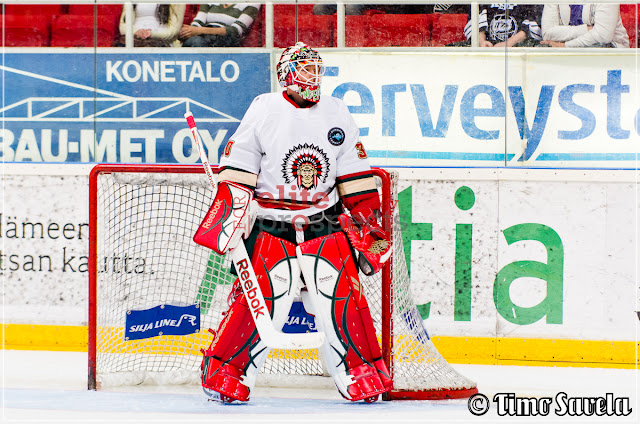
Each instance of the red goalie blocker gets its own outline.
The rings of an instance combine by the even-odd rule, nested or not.
[[[242,237],[247,237],[251,229],[251,223],[250,205],[253,198],[253,191],[239,184],[223,181],[218,186],[214,200],[193,238],[195,243],[212,249],[219,254],[224,254],[235,247]]]

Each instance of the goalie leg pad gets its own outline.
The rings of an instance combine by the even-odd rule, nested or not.
[[[319,330],[325,332],[326,340],[322,348],[326,364],[339,390],[344,397],[353,401],[364,399],[370,401],[376,399],[378,394],[388,391],[390,387],[384,383],[377,369],[388,375],[388,371],[378,364],[384,365],[381,359],[381,354],[367,301],[362,290],[350,247],[343,232],[339,232],[300,244],[297,251],[307,288],[311,308],[314,312]]]
[[[249,299],[242,293],[235,299],[221,323],[209,348],[205,351],[202,366],[202,384],[205,391],[211,390],[234,399],[245,401],[249,400],[249,392],[254,387],[257,374],[262,366],[269,350],[261,340],[255,326],[248,303]],[[268,309],[275,328],[282,329],[293,301],[299,289],[299,278],[300,270],[295,254],[296,245],[262,232],[258,237],[251,261]],[[245,386],[246,391],[238,386],[238,382]]]

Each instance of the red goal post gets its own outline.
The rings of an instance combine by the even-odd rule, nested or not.
[[[89,180],[89,234],[88,389],[95,389],[115,385],[146,384],[199,384],[200,349],[207,347],[211,339],[208,328],[216,329],[226,307],[226,299],[233,277],[227,274],[228,260],[192,242],[191,238],[210,205],[213,193],[201,165],[116,165],[100,164],[91,171]],[[397,211],[396,174],[374,167],[382,204],[383,227],[393,235],[394,253],[381,272],[372,277],[361,276],[385,359],[395,386],[383,399],[439,399],[468,397],[477,392],[476,384],[454,370],[439,353],[431,341],[411,296],[410,283],[403,250],[401,229]],[[161,335],[143,340],[128,340],[124,335],[124,317],[132,310],[153,306],[185,302],[198,304],[203,325],[197,334],[182,336]],[[309,381],[329,380],[318,351],[314,350],[272,351],[261,372],[270,386],[305,379]]]

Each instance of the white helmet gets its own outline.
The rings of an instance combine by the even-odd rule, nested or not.
[[[293,46],[286,48],[283,52],[277,66],[277,74],[281,87],[287,87],[298,93],[304,99],[316,103],[320,100],[320,86],[321,78],[324,72],[323,62],[318,52],[302,42],[298,42]]]

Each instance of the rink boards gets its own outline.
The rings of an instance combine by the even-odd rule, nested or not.
[[[436,346],[451,362],[577,364],[630,367],[637,361],[639,223],[638,166],[640,147],[640,120],[637,57],[634,51],[620,52],[609,49],[555,51],[532,49],[493,53],[471,49],[387,50],[320,49],[327,67],[322,94],[343,98],[360,129],[360,135],[372,164],[400,171],[399,200],[406,257],[411,270],[414,298]],[[87,301],[88,173],[95,162],[194,164],[198,159],[182,116],[187,109],[194,113],[211,163],[215,163],[255,95],[278,89],[272,69],[280,52],[267,49],[146,50],[6,48],[1,68],[4,76],[3,126],[0,130],[0,152],[4,165],[0,231],[3,244],[0,269],[4,279],[5,347],[59,350],[86,350]]]
[[[413,293],[434,343],[449,361],[469,363],[515,363],[633,367],[636,360],[638,223],[638,171],[605,170],[483,169],[434,168],[430,169],[400,169],[399,204],[406,259],[410,265]],[[85,175],[31,175],[22,165],[7,166],[1,234],[4,242],[3,263],[5,278],[5,347],[12,348],[86,350],[86,266],[87,244],[85,229],[87,192]],[[71,166],[80,174],[89,169]]]

